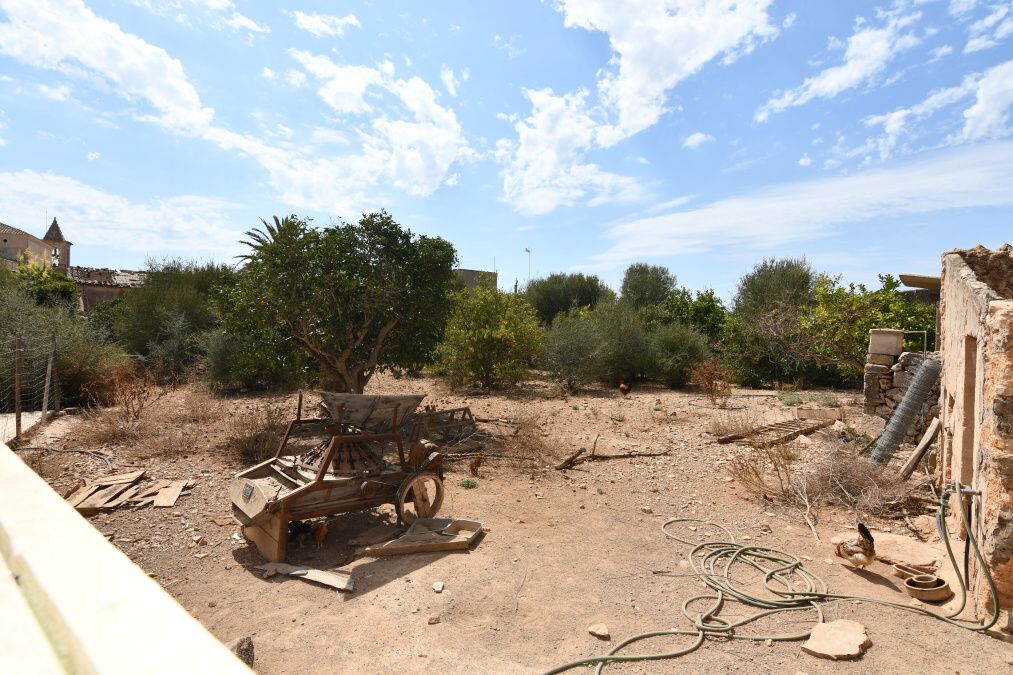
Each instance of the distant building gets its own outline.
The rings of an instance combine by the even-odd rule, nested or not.
[[[82,311],[88,311],[98,304],[122,295],[127,289],[143,285],[145,273],[138,271],[70,266],[71,242],[66,240],[55,217],[42,239],[22,230],[0,222],[0,263],[14,268],[20,256],[24,256],[44,262],[76,283],[80,292]]]
[[[454,270],[455,273],[466,289],[473,289],[478,287],[497,288],[498,278],[497,272],[491,272],[459,268]]]

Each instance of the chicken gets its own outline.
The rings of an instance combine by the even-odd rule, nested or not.
[[[288,534],[289,540],[296,544],[300,548],[304,545],[311,529],[310,525],[302,521],[291,521],[288,526]]]
[[[481,456],[478,456],[469,463],[469,467],[470,471],[473,476],[478,477],[479,475],[479,467],[481,466],[482,460]]]
[[[310,529],[309,537],[319,549],[322,545],[328,533],[328,524],[326,519],[313,524]]]
[[[873,535],[864,524],[858,523],[859,538],[836,544],[835,553],[838,557],[846,559],[853,565],[860,568],[864,568],[871,564],[876,558]]]
[[[624,397],[628,395],[631,391],[631,387],[621,378],[619,381],[618,387],[620,391]]]

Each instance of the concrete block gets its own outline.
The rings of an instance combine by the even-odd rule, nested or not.
[[[903,331],[892,329],[872,329],[870,332],[870,337],[868,353],[873,354],[885,354],[899,356],[903,350]]]
[[[903,371],[894,374],[893,379],[894,386],[905,390],[910,384],[914,376],[908,371]]]
[[[866,355],[866,363],[870,364],[886,366],[893,366],[896,360],[893,355],[887,354],[873,354],[871,353]]]
[[[870,364],[866,364],[864,370],[865,373],[883,374],[887,374],[891,372],[891,368],[887,366],[882,365]]]

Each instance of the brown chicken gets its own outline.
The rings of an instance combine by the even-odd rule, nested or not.
[[[473,476],[478,477],[479,475],[479,467],[481,466],[482,460],[481,456],[475,458],[469,463],[469,467],[470,471]]]
[[[628,395],[631,391],[631,387],[621,378],[619,381],[618,387],[620,391],[624,397]]]
[[[326,519],[313,524],[310,529],[309,536],[311,540],[315,543],[318,548],[322,546],[325,539],[328,533],[328,524]]]
[[[863,569],[872,563],[876,557],[873,535],[864,524],[858,523],[859,538],[836,544],[835,555],[847,560],[853,565]]]

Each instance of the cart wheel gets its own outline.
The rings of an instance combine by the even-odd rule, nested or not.
[[[396,508],[399,519],[406,524],[410,524],[418,518],[428,518],[434,516],[439,510],[442,504],[444,496],[444,488],[442,480],[436,474],[428,473],[421,473],[403,482],[397,493]]]

